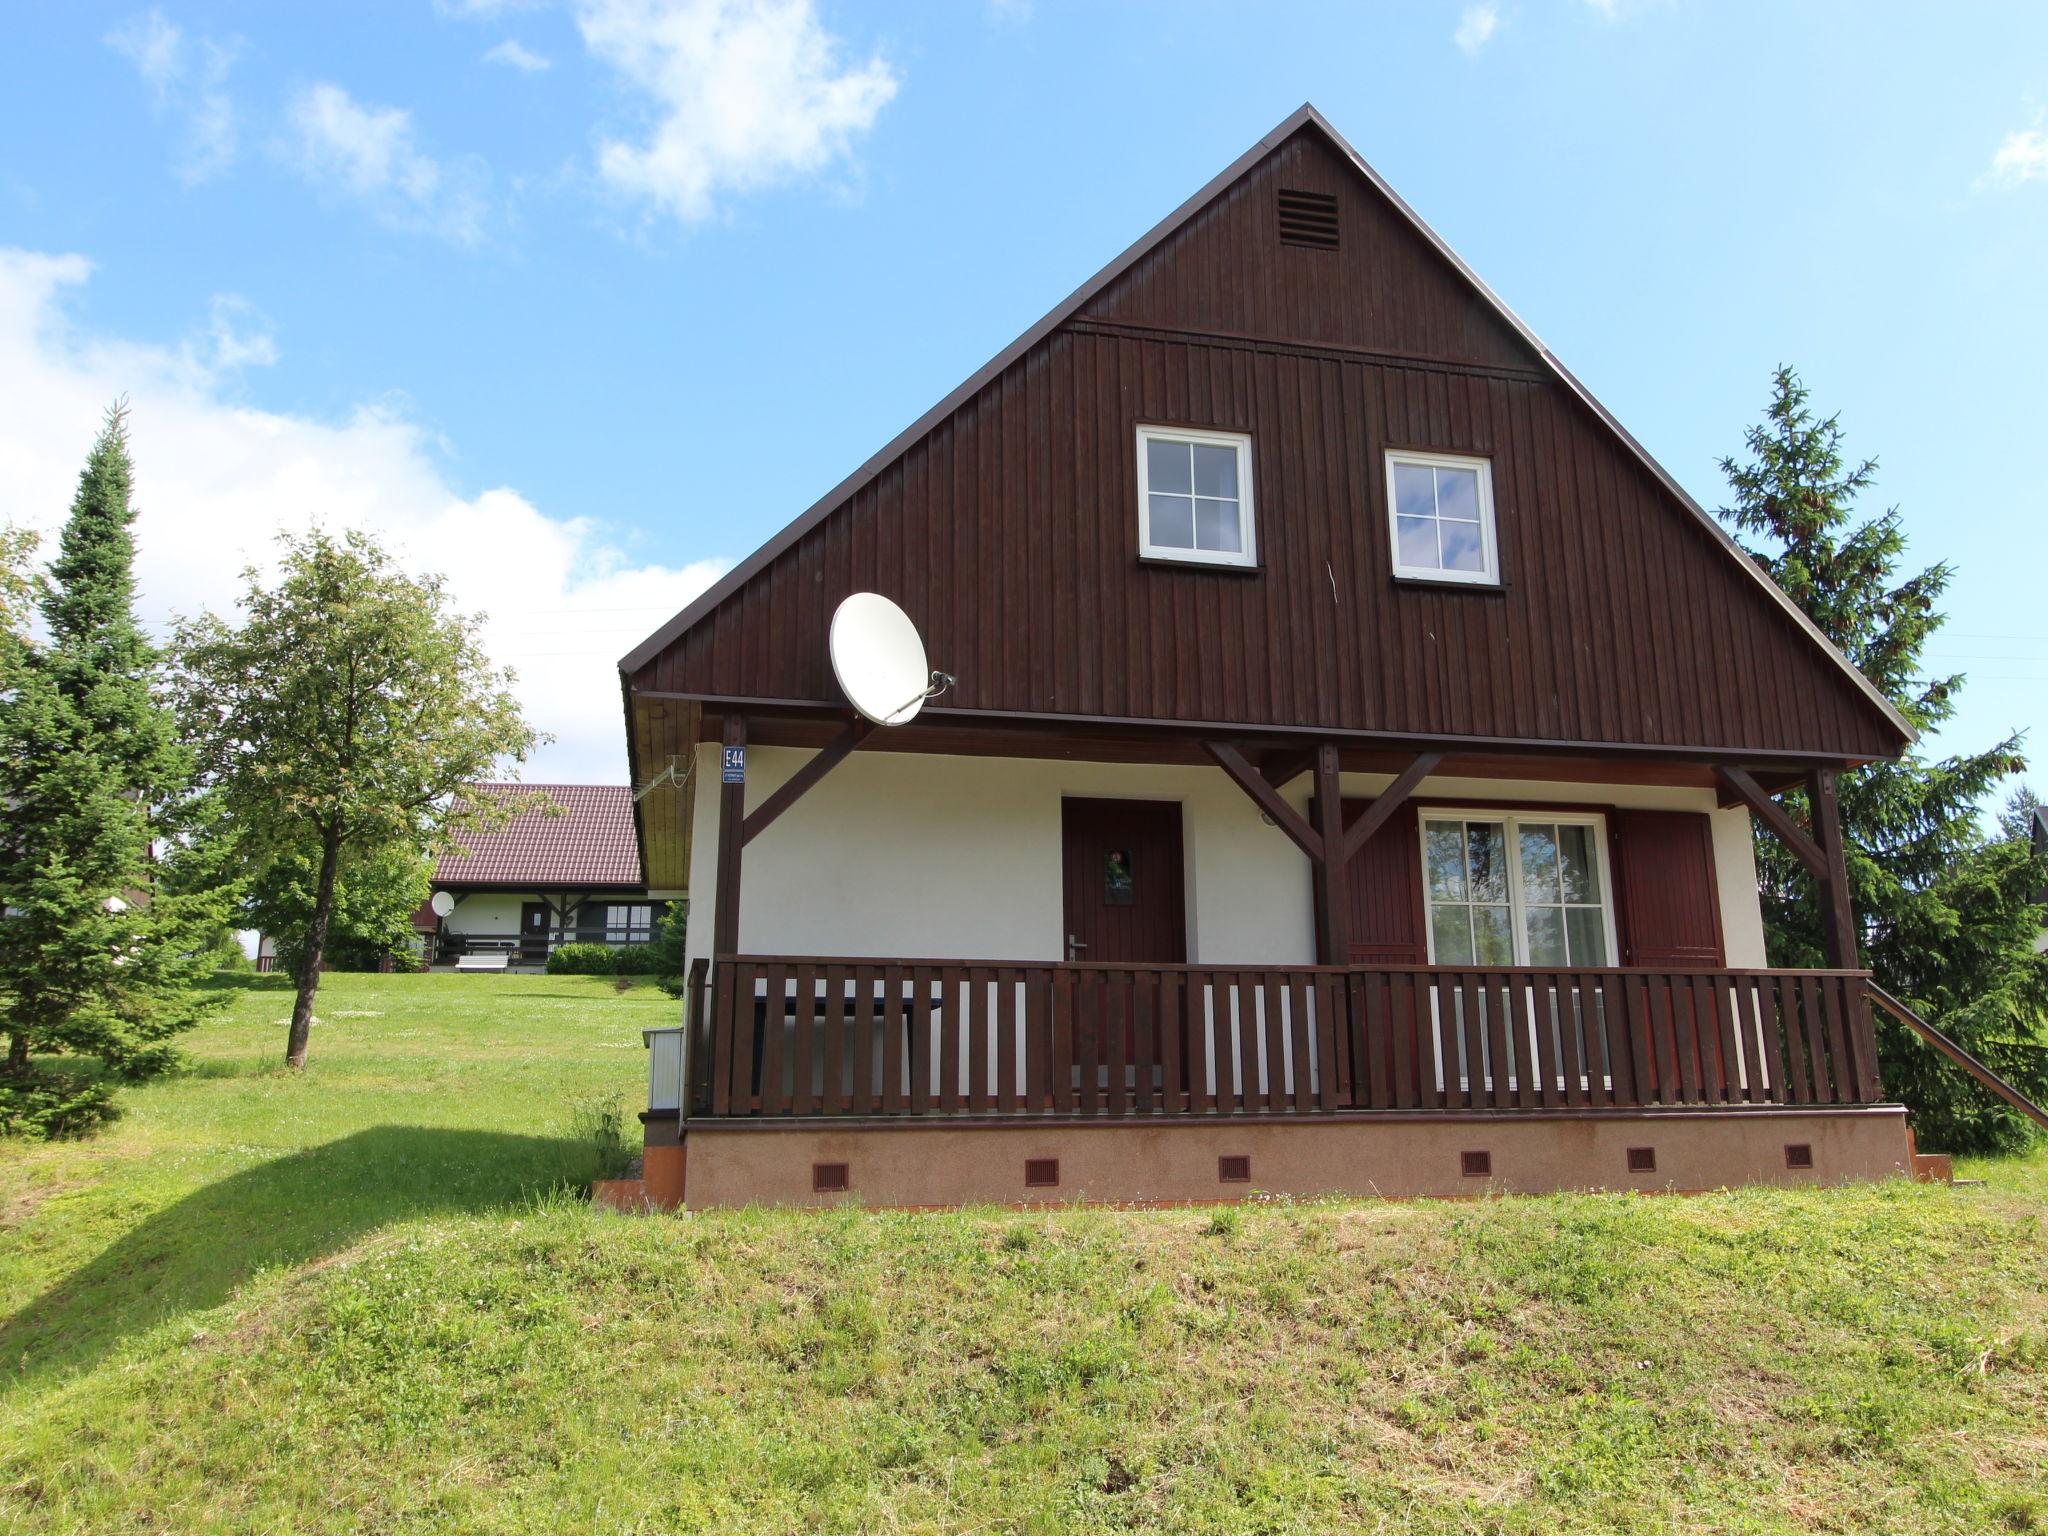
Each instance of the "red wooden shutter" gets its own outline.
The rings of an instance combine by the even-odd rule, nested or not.
[[[1412,802],[1401,807],[1351,861],[1346,871],[1350,898],[1349,960],[1355,964],[1426,964],[1427,947],[1424,923],[1417,810]],[[1371,801],[1345,799],[1344,820],[1347,826],[1363,815]]]
[[[1613,813],[1612,834],[1615,856],[1616,918],[1624,965],[1715,969],[1725,964],[1710,820],[1704,813],[1622,810]]]

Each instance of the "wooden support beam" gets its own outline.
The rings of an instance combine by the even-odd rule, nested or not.
[[[1320,836],[1262,775],[1257,772],[1237,749],[1227,742],[1206,739],[1201,745],[1224,770],[1310,859],[1320,861],[1323,856],[1323,844]]]
[[[856,717],[840,735],[818,751],[764,802],[745,818],[742,830],[742,845],[750,843],[862,743],[873,728],[865,718]]]
[[[1444,753],[1430,751],[1420,753],[1367,809],[1357,822],[1342,833],[1338,861],[1340,866],[1346,865],[1387,822],[1398,809],[1409,800],[1418,786],[1441,763]]]
[[[1348,859],[1323,857],[1313,859],[1316,919],[1317,963],[1324,965],[1349,964],[1350,924],[1348,883],[1345,872]],[[1314,753],[1316,831],[1324,852],[1341,847],[1344,839],[1338,751],[1334,743],[1324,743]]]
[[[738,953],[745,790],[744,783],[725,783],[722,760],[714,901],[713,954],[720,958]],[[745,717],[735,712],[725,717],[724,746],[745,748],[747,732]]]
[[[1304,749],[1272,755],[1261,761],[1258,771],[1275,790],[1281,790],[1294,780],[1317,765],[1319,749]]]
[[[1859,936],[1849,892],[1846,850],[1840,823],[1836,771],[1822,768],[1809,775],[1808,788],[1814,839],[1825,862],[1826,873],[1821,881],[1824,941],[1829,966],[1839,969],[1859,968]]]
[[[1777,801],[1764,791],[1746,771],[1735,767],[1717,766],[1715,772],[1720,781],[1792,851],[1815,877],[1825,885],[1829,878],[1828,858],[1817,843],[1800,827]]]

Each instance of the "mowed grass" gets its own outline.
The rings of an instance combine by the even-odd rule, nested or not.
[[[579,1106],[640,1091],[639,1028],[674,1018],[666,997],[580,978],[329,978],[307,1074],[278,1071],[287,996],[254,990],[192,1042],[193,1073],[128,1094],[129,1118],[83,1146],[0,1145],[0,1530],[96,1532],[1261,1531],[2048,1531],[2048,1157],[1970,1166],[1986,1187],[1741,1192],[1697,1198],[1561,1197],[1444,1204],[1317,1202],[1161,1212],[731,1213],[645,1220],[598,1213],[572,1194],[595,1162],[574,1131]]]

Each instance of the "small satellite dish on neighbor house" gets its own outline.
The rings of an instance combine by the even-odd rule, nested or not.
[[[896,603],[874,592],[856,592],[842,601],[833,615],[829,637],[830,656],[837,681],[857,712],[876,725],[901,725],[915,717],[927,700],[943,692],[955,680],[948,674],[929,670],[925,649],[913,622]]]
[[[430,903],[432,910],[438,917],[445,918],[453,911],[456,901],[450,892],[444,890],[433,892]]]

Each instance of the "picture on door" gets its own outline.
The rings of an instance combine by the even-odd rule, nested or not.
[[[1104,853],[1104,903],[1110,906],[1133,906],[1136,899],[1132,858],[1129,849],[1111,849]]]

